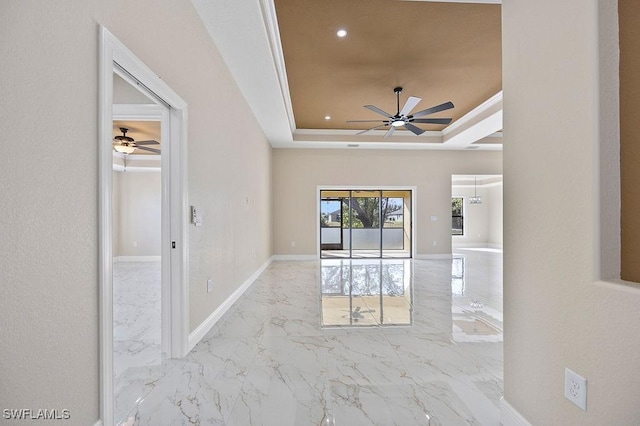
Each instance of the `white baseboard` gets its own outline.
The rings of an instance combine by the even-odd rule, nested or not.
[[[143,262],[145,261],[150,262],[154,262],[161,261],[161,256],[118,256],[113,258],[114,263],[115,262]]]
[[[413,255],[414,259],[423,260],[450,260],[453,258],[452,254],[415,254],[417,255]]]
[[[488,247],[488,243],[469,243],[461,242],[457,243],[456,242],[452,243],[452,249],[459,248],[484,248]]]
[[[482,243],[455,243],[451,245],[453,249],[475,248],[482,248],[501,249],[503,248],[502,244]]]
[[[235,291],[208,317],[191,333],[189,334],[188,341],[188,351],[192,350],[212,328],[219,320],[244,293],[271,263],[274,257],[273,255],[266,261]]]
[[[501,424],[504,426],[531,426],[531,424],[514,408],[503,398],[501,398]]]
[[[318,259],[317,255],[274,255],[272,257],[274,261],[305,261],[316,260]]]
[[[102,420],[98,420],[94,425],[95,426],[103,426],[103,424]]]

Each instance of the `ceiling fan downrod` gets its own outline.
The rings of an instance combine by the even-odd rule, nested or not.
[[[394,88],[394,93],[396,94],[397,100],[397,112],[396,117],[399,117],[400,110],[399,101],[399,96],[403,89],[403,88],[399,86]]]

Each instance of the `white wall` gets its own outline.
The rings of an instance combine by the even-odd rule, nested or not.
[[[504,0],[503,4],[504,166],[504,380],[505,400],[534,425],[637,425],[640,418],[638,394],[640,387],[640,340],[637,336],[640,322],[640,290],[630,286],[598,281],[600,254],[600,230],[615,233],[620,231],[600,223],[602,205],[599,178],[611,176],[602,172],[601,149],[616,137],[617,112],[617,68],[601,65],[616,58],[616,43],[601,51],[598,38],[617,38],[616,1],[596,0],[552,0],[524,1]],[[588,380],[587,412],[580,410],[563,397],[564,367],[569,367]],[[600,91],[600,83],[614,89]]]
[[[118,177],[117,181],[120,188],[114,189],[114,233],[117,233],[117,250],[114,256],[161,256],[161,172],[114,172]],[[116,245],[114,240],[114,251]]]
[[[44,2],[29,1],[0,1],[0,94],[0,131],[3,154],[0,158],[0,212],[0,240],[5,242],[0,250],[0,279],[3,293],[0,302],[0,351],[0,399],[3,408],[69,408],[73,424],[94,425],[99,416],[98,260],[98,48],[99,24],[105,25],[188,103],[188,194],[190,203],[203,208],[205,225],[190,230],[189,316],[192,331],[271,256],[271,149],[189,0],[105,0]],[[206,276],[214,277],[214,292],[206,294]],[[236,118],[232,126],[227,125],[229,116]],[[15,140],[25,149],[14,148]]]
[[[154,102],[119,76],[114,74],[113,77],[113,104],[153,104]]]
[[[451,175],[456,174],[502,174],[502,152],[375,150],[326,150],[304,149],[275,149],[273,157],[274,208],[274,253],[285,255],[316,255],[318,250],[316,238],[318,223],[317,200],[317,187],[321,185],[354,188],[359,186],[378,187],[392,186],[397,187],[417,187],[414,201],[416,215],[413,219],[416,237],[416,256],[451,255]],[[431,221],[431,216],[436,216],[438,221]],[[291,248],[291,241],[296,241],[296,246]]]

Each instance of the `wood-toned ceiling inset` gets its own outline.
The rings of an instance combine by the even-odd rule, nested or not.
[[[412,113],[451,100],[456,108],[427,117],[451,117],[456,120],[501,90],[501,6],[485,4],[441,3],[388,0],[275,0],[276,9],[295,121],[297,129],[366,129],[370,123],[346,123],[347,120],[384,119],[362,106],[372,104],[391,114],[397,113],[396,97],[393,90],[398,85],[404,89],[400,96],[400,108],[410,95],[423,98]],[[424,130],[442,130],[443,125],[420,124]],[[349,33],[341,39],[335,33],[342,28]]]

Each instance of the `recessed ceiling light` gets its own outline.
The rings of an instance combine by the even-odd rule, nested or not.
[[[348,32],[344,29],[341,29],[337,31],[336,35],[341,38],[342,38],[346,37],[347,33]]]
[[[332,118],[328,115],[324,117],[325,120],[329,120]]]

